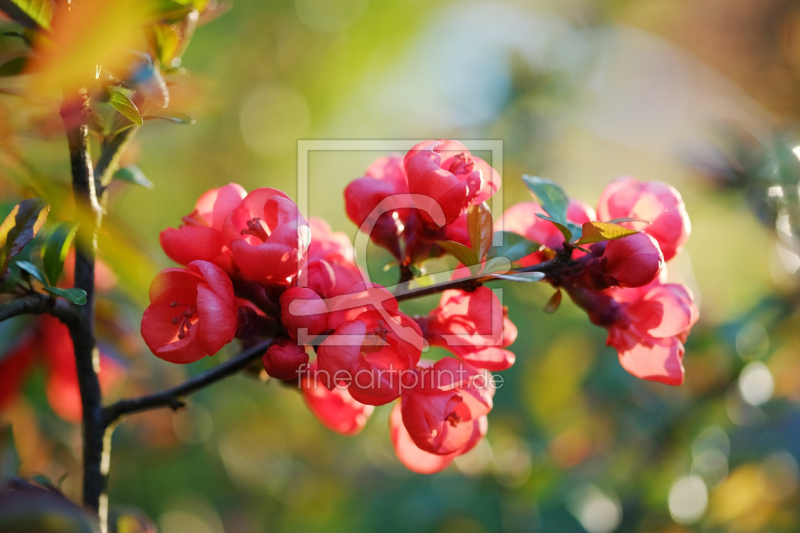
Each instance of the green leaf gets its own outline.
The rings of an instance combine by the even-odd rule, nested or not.
[[[118,169],[113,176],[113,178],[121,180],[138,185],[142,186],[148,189],[153,189],[154,185],[136,165],[130,165],[125,167]]]
[[[502,245],[491,249],[489,253],[489,258],[501,257],[505,257],[511,262],[517,261],[539,250],[541,245],[515,233],[502,231]]]
[[[544,312],[548,314],[552,314],[556,312],[559,308],[562,301],[562,293],[560,289],[550,298],[547,304],[544,308]]]
[[[563,225],[567,225],[567,211],[569,203],[569,198],[560,186],[551,180],[544,178],[523,175],[523,180],[527,187],[534,193],[542,207],[549,215],[555,221]]]
[[[14,76],[22,73],[27,62],[28,58],[25,56],[20,56],[12,59],[3,64],[0,68],[0,77]]]
[[[25,261],[17,261],[16,264],[19,268],[31,275],[34,278],[47,287],[47,283],[45,279],[44,275],[38,267],[32,263]]]
[[[453,241],[443,240],[441,241],[436,241],[437,246],[438,245],[457,259],[461,263],[467,266],[473,266],[479,263],[478,258],[473,250],[463,244]]]
[[[536,216],[544,220],[546,220],[552,223],[557,227],[564,237],[567,242],[571,239],[573,234],[570,228],[563,224],[545,215],[539,214],[541,213],[536,213]]]
[[[61,222],[54,227],[49,233],[43,243],[41,252],[43,263],[45,273],[50,285],[56,285],[63,268],[64,262],[77,230],[77,224],[69,222]]]
[[[161,113],[158,115],[147,115],[142,118],[146,121],[151,120],[165,120],[184,125],[190,125],[195,123],[197,121],[189,115],[184,114],[180,113]]]
[[[110,92],[109,103],[120,113],[134,123],[138,125],[143,125],[143,119],[136,105],[125,95],[121,91],[112,90]]]
[[[28,28],[36,30],[40,28],[50,30],[53,13],[53,2],[50,0],[0,0],[0,11],[4,12],[10,18],[16,22]]]
[[[173,23],[178,21],[183,18],[194,10],[193,6],[180,3],[170,0],[156,0],[153,4],[153,13],[155,18],[164,22]]]
[[[651,222],[646,220],[634,218],[626,217],[622,217],[620,218],[616,218],[605,222],[607,222],[612,224],[616,224],[628,222],[638,222],[647,224],[651,224]]]
[[[467,227],[472,249],[479,259],[484,257],[487,252],[491,247],[493,234],[493,220],[491,212],[487,204],[485,202],[478,205],[474,205],[469,208],[467,212]]]
[[[77,305],[84,305],[88,299],[85,291],[81,289],[75,288],[64,289],[55,287],[45,287],[45,290],[53,294],[64,298]]]
[[[582,237],[574,243],[578,245],[595,243],[603,241],[614,240],[619,239],[639,232],[637,231],[628,229],[618,225],[606,222],[591,221],[583,224],[582,229]]]
[[[10,259],[19,254],[27,243],[31,241],[39,231],[46,220],[49,210],[49,205],[39,198],[32,198],[19,203],[12,210],[0,226],[0,277],[4,274],[7,269]]]
[[[8,425],[0,430],[0,481],[16,475],[19,469],[20,462],[12,432],[12,426]]]
[[[535,282],[540,281],[546,277],[545,273],[539,272],[513,272],[506,274],[494,274],[494,278],[499,279],[518,282]]]

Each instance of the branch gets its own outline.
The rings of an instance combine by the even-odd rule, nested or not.
[[[434,294],[440,293],[446,290],[456,289],[465,290],[471,292],[489,281],[501,280],[493,274],[487,274],[480,277],[451,280],[440,284],[413,290],[403,290],[399,291],[394,295],[397,301],[413,299]],[[549,277],[559,270],[572,266],[573,262],[566,261],[558,257],[549,261],[527,267],[512,270],[504,274],[511,274],[529,272],[543,272]]]
[[[227,361],[190,379],[182,384],[167,390],[147,396],[122,400],[104,408],[104,423],[106,427],[113,426],[120,418],[130,414],[167,407],[177,410],[185,405],[183,398],[242,370],[248,366],[254,361],[262,357],[272,340],[269,339],[245,350]]]
[[[0,322],[16,316],[31,314],[43,314],[48,313],[58,318],[66,325],[74,325],[80,320],[80,316],[75,312],[75,308],[70,305],[67,301],[48,296],[37,292],[0,304]]]

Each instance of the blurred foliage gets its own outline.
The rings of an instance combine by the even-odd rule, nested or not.
[[[132,416],[115,432],[109,493],[117,531],[152,531],[151,516],[161,532],[370,531],[719,532],[792,532],[800,530],[800,338],[798,334],[798,161],[791,152],[800,107],[798,41],[800,8],[789,0],[715,2],[595,1],[423,2],[419,0],[237,0],[228,12],[197,30],[183,57],[168,23],[146,38],[157,45],[171,99],[166,111],[178,122],[197,121],[191,128],[149,119],[123,156],[121,174],[111,184],[107,220],[100,238],[101,258],[119,282],[98,301],[100,348],[125,365],[127,380],[109,399],[166,388],[230,355],[223,353],[185,369],[162,362],[147,352],[137,328],[153,273],[170,264],[158,247],[158,232],[179,223],[202,191],[228,182],[280,188],[297,198],[297,140],[312,138],[438,138],[503,139],[503,204],[529,199],[521,174],[547,176],[590,205],[608,181],[622,173],[672,183],[683,193],[694,228],[683,259],[668,266],[671,279],[689,284],[702,301],[701,320],[686,343],[686,383],[677,389],[639,381],[621,370],[601,331],[567,300],[553,316],[541,312],[553,294],[536,284],[500,283],[511,320],[519,327],[516,367],[503,373],[487,440],[441,475],[426,477],[409,473],[395,460],[388,437],[388,409],[378,408],[363,434],[351,439],[332,434],[315,421],[295,391],[241,376],[199,393],[182,412],[161,411]],[[5,216],[21,198],[38,195],[50,204],[52,222],[73,220],[67,187],[69,168],[56,94],[21,99],[27,78],[0,77],[0,190]],[[24,395],[0,416],[13,426],[23,476],[46,475],[74,500],[80,494],[80,428],[57,418],[48,405],[41,368],[26,381]],[[343,213],[342,190],[379,152],[311,152],[307,214],[327,218],[335,229],[356,235]],[[26,46],[20,27],[0,21],[0,74],[21,69]],[[392,284],[398,271],[381,271],[388,256],[370,249],[372,280]],[[0,346],[17,343],[28,323],[18,320],[0,325]],[[435,297],[402,304],[409,313],[426,313]],[[54,72],[67,80],[74,63]]]

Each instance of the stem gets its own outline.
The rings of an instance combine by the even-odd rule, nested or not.
[[[446,290],[457,289],[464,290],[472,292],[487,282],[500,279],[493,274],[488,274],[478,277],[453,280],[448,281],[440,284],[409,291],[405,290],[398,291],[395,295],[396,300],[400,301],[417,298],[434,294],[440,293]],[[564,268],[571,266],[572,262],[565,262],[559,256],[558,258],[548,261],[527,267],[512,270],[506,273],[511,274],[527,272],[544,272],[549,276],[558,270]]]
[[[112,427],[118,423],[122,417],[131,414],[166,407],[176,410],[185,405],[183,398],[238,372],[244,369],[262,356],[272,341],[271,339],[263,341],[256,345],[243,351],[229,360],[190,379],[182,384],[170,389],[150,395],[136,398],[121,400],[109,406],[104,409],[104,423],[106,427]]]
[[[96,347],[95,332],[95,302],[94,277],[97,236],[103,215],[97,196],[91,158],[89,153],[87,120],[90,113],[88,90],[82,89],[73,95],[66,95],[60,112],[65,125],[70,155],[73,192],[77,208],[86,215],[76,235],[75,274],[75,287],[85,290],[87,297],[86,304],[76,309],[82,319],[70,326],[70,334],[73,342],[83,415],[83,462],[84,466],[83,501],[85,506],[99,513],[100,517],[101,531],[106,531],[106,517],[101,506],[101,499],[104,489],[104,477],[101,471],[104,426],[103,422],[102,399],[98,376],[99,368],[99,352]]]
[[[57,317],[66,325],[74,324],[79,319],[79,315],[75,312],[75,308],[65,300],[57,299],[38,293],[34,293],[12,300],[0,305],[0,322],[16,316],[31,314],[42,314],[47,313]]]

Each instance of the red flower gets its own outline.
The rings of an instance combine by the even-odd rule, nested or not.
[[[46,395],[51,408],[61,418],[69,422],[78,423],[82,420],[82,408],[73,346],[68,328],[56,318],[44,315],[36,320],[35,335],[28,335],[9,353],[0,357],[0,411],[6,408],[18,395],[25,378],[33,366],[35,357],[38,353],[45,364],[47,370]],[[121,381],[123,374],[121,364],[101,351],[99,381],[104,396]]]
[[[621,365],[630,373],[642,379],[660,382],[671,385],[679,385],[683,382],[684,370],[682,364],[684,349],[683,343],[699,316],[692,293],[686,286],[678,284],[663,284],[658,278],[648,286],[636,288],[615,288],[599,293],[583,289],[568,288],[570,295],[577,304],[586,309],[592,322],[608,329],[607,344],[617,349]]]
[[[297,378],[299,370],[309,362],[309,357],[304,348],[291,339],[283,339],[277,341],[270,345],[263,357],[263,361],[264,367],[268,375],[274,378],[284,380],[291,380]]]
[[[306,370],[302,370],[300,387],[304,398],[310,410],[326,427],[340,434],[351,436],[361,432],[375,407],[357,402],[349,393],[347,389],[342,387],[334,387],[331,391],[323,385],[318,378],[318,370],[315,362]]]
[[[684,372],[682,361],[684,350],[683,343],[699,316],[693,295],[687,286],[676,284],[661,284],[657,281],[648,287],[639,289],[612,289],[611,296],[622,305],[623,311],[619,318],[609,329],[608,344],[617,349],[621,365],[630,373],[640,378],[677,386],[683,382]]]
[[[319,295],[311,289],[302,287],[294,287],[284,291],[280,298],[281,322],[293,340],[298,341],[298,337],[305,339],[311,339],[323,333],[328,327],[328,310],[325,303]],[[298,332],[298,329],[305,329],[305,332]]]
[[[422,333],[416,322],[398,310],[397,302],[391,294],[381,287],[375,286],[356,293],[340,297],[334,305],[327,326],[335,331],[324,340],[317,350],[319,370],[327,374],[327,385],[330,390],[341,382],[345,382],[351,395],[359,402],[371,405],[382,405],[399,397],[403,372],[415,367],[420,358],[423,338]]]
[[[625,176],[617,179],[608,185],[601,195],[598,205],[598,214],[601,220],[610,220],[618,218],[635,218],[651,222],[642,230],[657,240],[667,262],[680,252],[683,246],[688,239],[691,231],[690,221],[680,194],[673,186],[657,181],[641,182],[632,177]],[[625,227],[640,228],[642,224],[630,223],[621,223]]]
[[[496,171],[484,161],[471,155],[465,146],[456,141],[425,141],[414,146],[406,155],[403,162],[408,182],[408,189],[411,194],[419,194],[435,200],[444,212],[445,224],[450,224],[466,212],[471,205],[482,203],[492,196],[500,187],[500,178]],[[420,216],[429,225],[434,224],[434,216],[423,210],[419,210]]]
[[[363,276],[361,271],[355,263],[355,253],[349,238],[342,232],[333,232],[330,226],[326,221],[316,218],[309,219],[312,237],[307,256],[308,268],[308,286],[325,297],[331,297],[346,294],[354,286],[363,282]]]
[[[344,191],[346,213],[349,219],[360,228],[367,220],[371,229],[370,237],[373,242],[389,250],[396,257],[400,258],[399,235],[404,231],[404,225],[412,210],[404,208],[390,209],[373,220],[370,217],[377,206],[386,199],[409,194],[408,186],[400,157],[395,155],[380,158],[371,164],[364,177],[352,181]]]
[[[564,237],[554,224],[538,217],[537,213],[544,215],[547,214],[537,202],[522,202],[512,206],[506,210],[501,219],[495,226],[495,231],[507,231],[515,233],[552,250],[557,250],[563,247]],[[591,221],[596,220],[595,211],[587,204],[577,199],[570,199],[567,214],[568,220],[578,225]],[[550,259],[544,251],[539,251],[522,258],[518,263],[524,267],[534,265]],[[585,254],[578,250],[572,253],[574,257],[579,257]]]
[[[509,368],[516,362],[514,353],[505,349],[515,341],[517,334],[517,329],[507,316],[507,309],[502,305],[493,291],[486,287],[480,287],[472,293],[459,290],[447,290],[442,293],[439,306],[430,312],[426,318],[418,320],[431,346],[439,346],[445,348],[465,361],[476,367],[493,371],[501,371]],[[466,268],[460,268],[453,277],[457,279],[466,273]]]
[[[242,200],[240,205],[231,212],[223,223],[222,232],[224,243],[230,248],[237,265],[245,275],[264,285],[286,285],[297,275],[310,243],[310,231],[307,223],[292,200],[282,192],[272,188],[261,188],[253,191]]]
[[[141,333],[150,350],[158,357],[171,362],[181,364],[194,362],[206,356],[214,354],[234,338],[238,325],[238,311],[231,281],[220,268],[206,261],[193,261],[188,268],[170,268],[164,270],[155,277],[150,289],[150,304],[143,314]]]
[[[406,467],[417,473],[430,474],[443,470],[458,456],[468,452],[485,436],[488,428],[487,414],[491,409],[494,390],[490,384],[488,375],[478,373],[473,369],[450,358],[446,358],[429,367],[417,369],[419,380],[412,389],[404,391],[402,401],[395,406],[390,416],[391,439],[397,456]]]
[[[601,291],[616,286],[626,288],[641,287],[647,285],[657,278],[664,268],[664,259],[656,241],[650,236],[644,233],[637,233],[620,239],[594,244],[591,249],[593,254],[601,256],[592,258],[585,266],[576,279],[564,279],[568,283],[577,283],[597,291]]]
[[[198,199],[194,210],[190,215],[183,217],[184,224],[178,229],[168,228],[161,232],[159,239],[165,254],[178,264],[187,265],[196,259],[214,263],[231,275],[235,272],[232,256],[224,243],[221,230],[225,219],[233,209],[239,206],[242,200],[247,194],[246,190],[237,184],[232,183],[223,187],[209,190]]]

